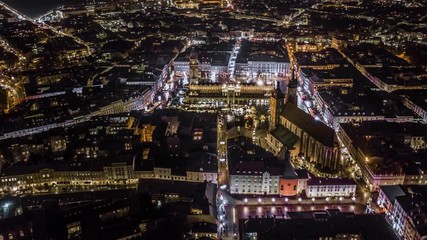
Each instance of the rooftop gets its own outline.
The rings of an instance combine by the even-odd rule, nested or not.
[[[335,238],[339,238],[339,235],[351,234],[358,235],[363,239],[380,239],[397,240],[398,238],[386,221],[383,216],[377,215],[359,215],[329,211],[319,211],[315,212],[307,212],[306,218],[286,219],[276,219],[272,218],[252,219],[244,220],[240,222],[242,226],[244,233],[257,233],[257,239],[261,240],[272,239],[284,239],[282,240],[304,239]]]
[[[313,185],[311,186],[319,185],[323,186],[328,185],[356,185],[356,184],[353,179],[347,178],[327,178],[315,177],[311,177],[307,182],[307,184],[308,186]]]
[[[277,139],[288,149],[293,149],[295,145],[299,139],[299,137],[297,136],[288,129],[286,128],[282,125],[278,125],[277,127],[273,129],[270,133],[272,135]]]
[[[323,122],[315,120],[312,116],[300,109],[295,105],[288,102],[284,107],[283,112],[282,110],[281,116],[285,118],[300,128],[305,132],[311,136],[324,145],[329,147],[333,147],[337,146],[337,138],[333,129],[324,124]]]

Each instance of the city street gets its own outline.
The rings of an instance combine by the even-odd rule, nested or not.
[[[279,218],[287,218],[287,212],[317,211],[332,209],[337,209],[343,212],[354,212],[358,214],[364,213],[365,210],[363,205],[359,204],[302,204],[298,205],[288,204],[283,204],[271,205],[249,206],[240,205],[236,207],[237,215],[239,219],[272,217]]]

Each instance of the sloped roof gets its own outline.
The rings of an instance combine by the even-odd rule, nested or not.
[[[330,147],[334,147],[337,142],[337,138],[333,129],[324,124],[323,122],[315,120],[312,116],[300,109],[295,105],[290,102],[286,103],[282,112],[281,111],[281,116],[288,120],[300,128],[319,142],[326,146]]]
[[[270,134],[278,140],[288,149],[293,149],[295,145],[299,139],[299,137],[297,136],[288,129],[286,128],[282,125],[279,125],[271,131]]]

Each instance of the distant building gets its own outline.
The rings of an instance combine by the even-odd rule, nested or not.
[[[348,68],[335,68],[331,70],[316,70],[309,68],[301,68],[300,77],[301,75],[301,81],[303,86],[305,90],[312,95],[313,97],[318,88],[322,88],[322,89],[334,87],[345,88],[351,88],[353,85],[353,78],[348,75]]]
[[[194,84],[189,86],[187,94],[185,101],[189,104],[210,104],[214,107],[219,106],[224,106],[227,104],[247,105],[258,104],[268,104],[271,93],[273,89],[273,85],[260,86],[253,84],[235,84],[232,83],[228,84],[200,84],[196,85]]]
[[[245,41],[247,42],[243,42],[236,60],[235,73],[237,79],[250,79],[253,81],[266,83],[270,79],[282,79],[288,77],[290,74],[290,60],[286,49],[281,46],[280,42],[269,43],[251,42]]]

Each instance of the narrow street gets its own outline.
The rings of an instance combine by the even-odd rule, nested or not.
[[[228,67],[229,75],[231,80],[235,80],[235,75],[234,77],[236,61],[238,53],[239,53],[240,47],[240,39],[238,39],[235,44],[233,48],[232,53],[229,60]]]

